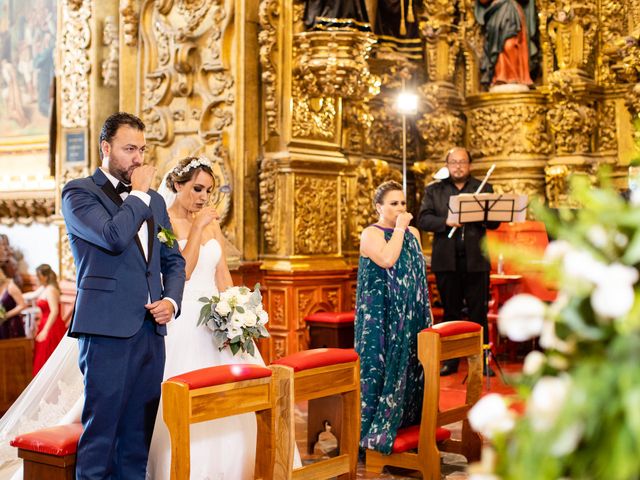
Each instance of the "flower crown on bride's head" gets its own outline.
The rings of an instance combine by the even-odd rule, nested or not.
[[[182,168],[178,168],[177,166],[173,169],[173,173],[178,177],[180,177],[192,169],[194,169],[203,166],[207,167],[212,170],[212,163],[206,156],[201,156],[197,158],[192,160],[192,161]]]

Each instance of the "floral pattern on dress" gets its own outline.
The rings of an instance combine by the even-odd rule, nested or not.
[[[388,269],[381,268],[369,258],[360,257],[358,274],[355,328],[355,347],[361,361],[361,448],[376,450],[386,454],[391,453],[398,429],[419,423],[422,405],[424,374],[417,357],[417,333],[431,325],[425,261],[417,239],[410,231],[406,230],[400,255],[394,266]],[[393,229],[382,229],[387,243],[393,233]]]

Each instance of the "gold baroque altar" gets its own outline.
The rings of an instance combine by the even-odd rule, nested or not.
[[[158,167],[158,179],[185,154],[205,154],[214,161],[218,190],[213,198],[220,211],[236,280],[249,283],[259,279],[265,288],[273,335],[265,352],[269,359],[306,347],[304,316],[320,309],[345,310],[352,308],[360,231],[375,219],[371,196],[376,185],[387,178],[401,178],[402,122],[392,105],[403,84],[419,93],[418,114],[408,120],[409,205],[416,209],[422,189],[442,163],[444,153],[454,145],[466,145],[474,156],[473,172],[481,176],[493,162],[497,165],[492,181],[497,191],[528,193],[558,207],[566,202],[567,179],[570,174],[593,175],[601,165],[609,165],[616,185],[626,187],[626,169],[634,151],[630,118],[640,112],[640,0],[536,0],[541,69],[532,89],[520,93],[486,92],[479,83],[479,64],[484,36],[473,14],[475,0],[415,1],[422,51],[421,61],[382,49],[375,34],[346,26],[333,29],[304,31],[304,2],[289,0],[122,0],[118,3],[93,0],[65,0],[58,3],[57,84],[56,202],[28,200],[23,191],[0,200],[4,218],[46,217],[61,224],[61,277],[74,280],[72,261],[58,213],[60,187],[68,180],[88,173],[98,165],[96,138],[103,119],[117,109],[135,112],[147,123],[148,160]],[[87,133],[88,153],[85,163],[68,163],[63,140],[65,133],[79,129]]]

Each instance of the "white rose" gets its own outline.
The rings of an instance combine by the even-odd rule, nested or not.
[[[167,243],[168,241],[168,239],[164,231],[162,231],[157,234],[157,236],[158,240],[162,243]]]
[[[268,321],[268,315],[266,311],[262,310],[258,313],[259,320],[258,321],[259,325],[265,325]]]
[[[534,350],[529,353],[525,358],[523,366],[523,373],[527,375],[534,375],[538,373],[543,367],[546,362],[546,357],[541,351]]]
[[[591,305],[595,312],[602,317],[611,319],[621,317],[627,314],[633,305],[635,298],[635,293],[632,285],[626,284],[617,284],[613,283],[609,285],[602,284],[594,289],[591,295]]]
[[[226,300],[221,299],[216,305],[215,310],[218,314],[224,316],[228,315],[231,311],[231,308],[229,304]]]
[[[564,375],[556,377],[547,376],[540,378],[534,387],[527,406],[527,414],[530,419],[532,427],[538,431],[547,431],[552,428],[555,424],[568,396],[571,383],[568,376]]]
[[[531,339],[541,334],[546,306],[543,302],[533,295],[527,294],[521,294],[510,298],[499,311],[498,320],[498,325],[500,333],[506,336],[513,341],[523,341]]]
[[[230,340],[238,336],[241,336],[242,334],[242,329],[240,328],[233,327],[233,324],[231,328],[227,330],[227,336]]]
[[[236,311],[235,310],[230,319],[230,322],[231,328],[236,329],[241,329],[244,324],[244,319],[242,315]]]
[[[468,418],[472,428],[491,440],[496,434],[508,432],[512,430],[515,424],[514,414],[508,408],[502,396],[495,393],[491,393],[481,398],[468,413]]]
[[[256,325],[258,318],[256,314],[251,312],[247,312],[246,311],[244,323],[245,321],[245,326],[249,327],[253,327]]]

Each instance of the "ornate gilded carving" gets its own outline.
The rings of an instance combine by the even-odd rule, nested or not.
[[[116,87],[118,83],[119,44],[118,35],[118,27],[114,16],[108,16],[104,18],[103,35],[103,43],[104,59],[101,66],[102,70],[101,72],[104,86],[109,87]]]
[[[617,79],[612,66],[618,55],[616,46],[627,34],[628,19],[627,9],[625,3],[618,0],[602,0],[600,5],[599,22],[599,29],[601,40],[601,47],[599,53],[601,59],[598,63],[598,78],[600,83],[609,85],[613,85]]]
[[[300,84],[302,92],[310,97],[330,97],[337,96],[347,99],[360,99],[372,95],[371,89],[379,90],[379,80],[370,74],[367,61],[372,46],[376,40],[372,34],[350,30],[333,30],[300,32],[294,35],[294,59],[293,72]]]
[[[546,197],[548,204],[551,208],[558,208],[566,204],[568,189],[568,181],[569,170],[566,165],[550,165],[545,168]]]
[[[279,245],[278,224],[278,212],[275,205],[280,205],[277,183],[278,170],[276,161],[269,158],[263,158],[260,164],[259,181],[260,209],[260,217],[262,224],[263,237],[266,243],[265,248],[266,252],[274,252],[278,250]]]
[[[433,83],[422,84],[419,90],[420,94],[426,106],[426,111],[416,123],[419,132],[423,140],[424,149],[423,153],[426,158],[439,158],[449,149],[454,146],[463,144],[464,122],[460,113],[456,113],[452,108],[441,101],[443,88],[441,84]]]
[[[294,138],[329,141],[336,139],[338,120],[337,99],[333,97],[317,98],[310,98],[305,94],[301,90],[299,82],[295,80],[292,93],[293,103],[292,134]]]
[[[294,248],[296,254],[329,254],[338,252],[338,196],[337,179],[297,175],[295,179],[294,202],[295,215],[294,220]]]
[[[366,140],[365,153],[378,156],[402,158],[402,132],[401,119],[400,115],[395,112],[389,101],[374,99],[369,104],[370,115],[372,116],[372,122],[369,136]],[[408,135],[408,143],[407,150],[408,158],[413,158],[413,151],[411,143],[413,140],[413,135]]]
[[[579,76],[593,73],[593,56],[598,25],[598,20],[596,14],[596,2],[590,1],[561,0],[549,5],[549,13],[552,17],[548,27],[548,34],[555,51],[556,62],[559,70],[565,70]]]
[[[310,290],[298,290],[298,297],[297,302],[298,308],[297,313],[299,319],[303,319],[309,312],[309,308],[314,302],[315,292],[314,288]]]
[[[49,197],[21,198],[14,198],[0,199],[0,224],[10,226],[17,223],[23,225],[30,225],[35,222],[47,224],[51,222],[54,214],[55,201],[53,195]]]
[[[279,103],[277,93],[277,81],[279,77],[278,72],[279,59],[277,57],[279,51],[277,43],[277,29],[280,13],[280,0],[261,0],[259,8],[259,17],[260,31],[258,35],[260,63],[262,68],[261,77],[264,95],[264,111],[267,137],[273,136],[278,134],[278,127]]]
[[[60,255],[61,275],[62,279],[72,282],[76,282],[76,270],[73,255],[70,246],[69,238],[63,225],[59,230]]]
[[[617,150],[616,108],[615,101],[605,101],[601,106],[597,123],[599,131],[598,140],[598,151],[605,152],[603,151],[614,152]]]
[[[363,152],[373,121],[373,117],[370,111],[369,104],[365,102],[344,101],[343,106],[343,118],[342,146],[348,152]]]
[[[173,166],[178,159],[188,155],[205,155],[213,161],[217,188],[214,192],[212,204],[216,206],[223,222],[228,222],[230,215],[232,194],[229,162],[229,135],[234,118],[234,80],[220,53],[225,49],[224,29],[228,22],[225,3],[212,0],[166,0],[161,2],[147,1],[142,10],[140,23],[144,50],[142,97],[142,117],[147,126],[146,137],[150,147],[160,147],[155,150],[156,164],[165,167],[162,172]],[[226,229],[226,237],[231,240],[235,235],[234,231]]]
[[[555,149],[556,153],[567,154],[588,152],[592,151],[592,137],[595,129],[596,113],[592,102],[585,95],[573,86],[573,77],[564,75],[562,71],[556,71],[549,79],[549,90],[553,103],[547,114],[548,123],[553,135]]]
[[[452,82],[455,71],[457,56],[460,49],[460,38],[459,31],[454,25],[454,17],[456,10],[454,2],[443,0],[438,0],[434,2],[424,2],[424,10],[425,21],[420,22],[421,33],[425,40],[426,68],[430,80],[436,82]]]
[[[91,42],[91,29],[89,23],[91,13],[89,1],[80,2],[67,0],[63,5],[62,10],[61,59],[62,57],[61,74],[62,78],[59,83],[61,87],[61,123],[63,127],[68,128],[87,127],[89,114],[89,74],[91,67],[88,50]]]
[[[124,41],[127,46],[135,47],[137,43],[139,24],[139,19],[138,12],[139,6],[137,0],[120,0],[120,7],[119,11],[121,16]]]
[[[550,150],[550,143],[545,124],[545,108],[537,104],[516,103],[512,104],[489,105],[485,107],[475,108],[468,112],[468,145],[474,157],[508,156],[514,154],[547,154]]]
[[[626,99],[625,104],[632,116],[638,116],[640,113],[640,83],[636,83],[631,89]]]
[[[271,326],[282,327],[286,327],[287,325],[285,311],[286,313],[286,296],[287,292],[284,290],[269,288],[269,295],[271,308],[269,312],[270,316],[270,322]]]

